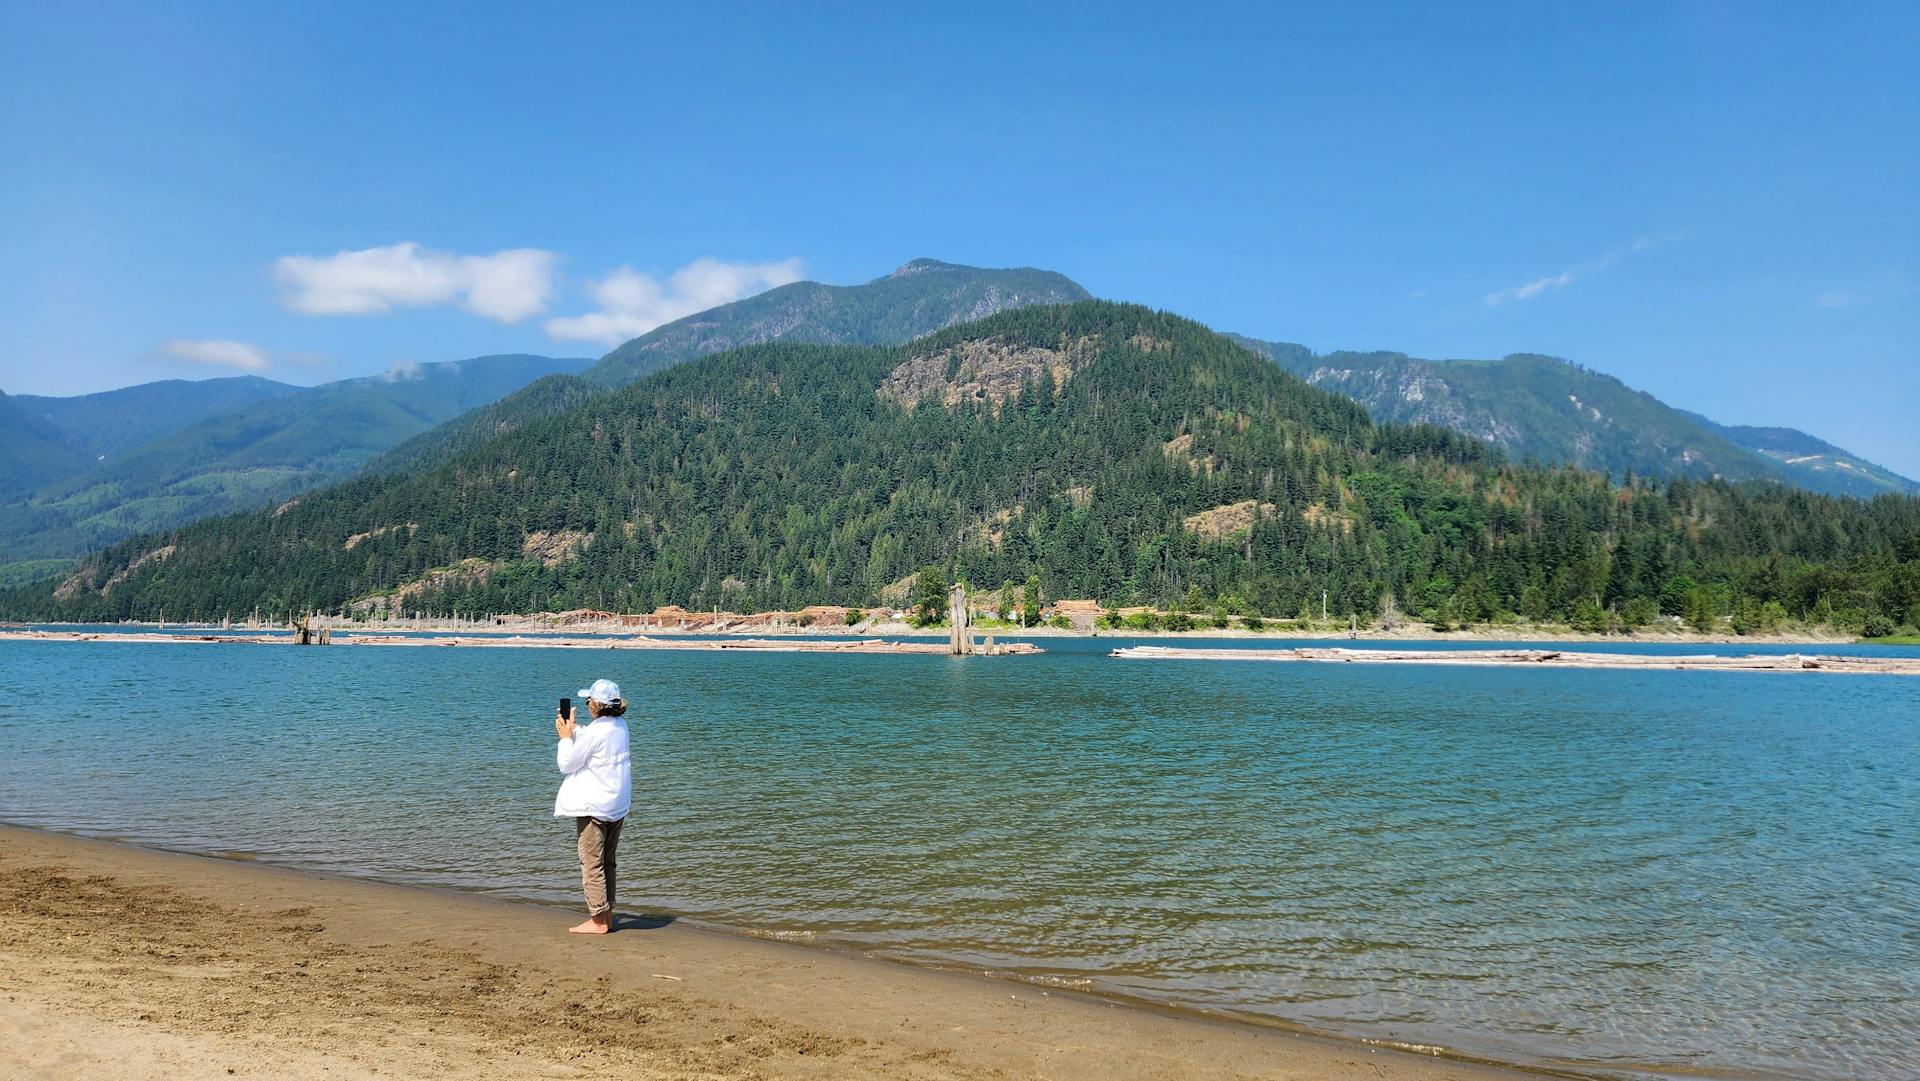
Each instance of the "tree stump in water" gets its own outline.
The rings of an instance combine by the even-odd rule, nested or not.
[[[310,645],[329,645],[331,641],[331,626],[326,622],[309,615],[301,620],[295,627],[295,644],[303,646]]]
[[[949,594],[949,613],[951,625],[950,642],[950,654],[958,656],[973,653],[973,644],[971,640],[968,608],[964,583],[955,583],[951,588]]]

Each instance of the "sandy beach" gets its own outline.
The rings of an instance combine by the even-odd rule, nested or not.
[[[627,917],[620,932],[600,940],[566,935],[573,912],[455,893],[320,876],[238,861],[165,852],[0,825],[0,1053],[10,1078],[336,1078],[438,1077],[502,1079],[607,1076],[650,1078],[1085,1078],[1367,1078],[1444,1081],[1540,1075],[1181,1014],[693,928],[659,917]]]

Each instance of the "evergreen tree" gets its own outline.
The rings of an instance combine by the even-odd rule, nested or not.
[[[947,617],[949,585],[943,570],[937,566],[926,566],[917,574],[915,585],[915,619],[920,626],[930,626],[940,623]]]

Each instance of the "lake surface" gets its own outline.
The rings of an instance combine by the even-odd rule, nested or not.
[[[1041,658],[969,658],[577,650],[344,649],[0,642],[0,819],[167,847],[241,854],[301,867],[578,905],[571,825],[551,820],[553,701],[601,675],[618,679],[631,696],[637,801],[621,841],[622,908],[671,912],[764,935],[854,947],[884,956],[1293,1023],[1321,1031],[1595,1073],[1829,1078],[1920,1077],[1920,680],[1884,677],[1108,660],[1106,649],[1153,638],[1045,639]],[[1631,645],[1619,651],[1707,652],[1708,648]],[[1920,655],[1919,649],[1853,647],[1850,652]]]

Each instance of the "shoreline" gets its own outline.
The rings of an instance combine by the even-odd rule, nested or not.
[[[1393,629],[1279,628],[1255,632],[1243,629],[1139,630],[1128,628],[1103,628],[1087,631],[1041,626],[1026,628],[973,627],[976,639],[989,634],[1002,644],[1057,638],[1176,639],[1290,642],[1356,641],[1389,644],[1405,642],[1717,645],[1721,646],[1822,646],[1903,645],[1899,642],[1880,643],[1845,634],[1812,632],[1759,635],[1703,634],[1692,631],[1636,631],[1607,635],[1539,625],[1509,627],[1479,626],[1474,629],[1442,632],[1415,623]],[[590,624],[541,626],[530,620],[501,625],[429,620],[416,624],[329,620],[327,625],[335,632],[365,638],[427,634],[473,638],[529,637],[533,641],[573,638],[822,641],[872,637],[946,640],[947,627],[920,628],[903,622],[808,628],[758,626],[715,630],[708,628],[641,628]],[[17,622],[0,623],[0,635],[19,636],[30,627],[48,627],[85,633],[90,628],[111,629],[112,633],[131,633],[136,628],[238,637],[277,636],[291,633],[285,625],[230,626],[195,622],[39,623]]]
[[[1462,641],[1460,649],[1423,649],[1435,639],[1336,639],[1240,634],[1165,636],[1201,638],[1192,645],[1139,644],[1144,635],[1089,635],[1129,642],[1106,651],[1114,659],[1327,662],[1546,668],[1801,671],[1855,674],[1920,675],[1920,659],[1837,653],[1742,653],[1654,654],[1578,649],[1601,641],[1573,639],[1567,647],[1537,639]],[[329,627],[311,645],[344,648],[564,649],[730,653],[804,653],[842,655],[953,656],[948,642],[923,636],[890,638],[840,636],[817,632],[777,636],[733,634],[543,633],[473,630],[463,634],[430,630],[372,632]],[[135,630],[124,624],[102,629],[0,628],[0,642],[41,642],[184,645],[288,646],[302,644],[288,631],[201,630],[178,624],[173,630]],[[1049,651],[1032,641],[988,636],[976,641],[972,656],[1040,656]],[[1813,643],[1745,640],[1664,644],[1714,646],[1805,645]],[[1205,645],[1208,640],[1238,640],[1240,646]]]
[[[616,935],[594,941],[565,935],[573,909],[286,868],[0,823],[0,954],[16,980],[0,1009],[0,1031],[36,1077],[100,1070],[131,1077],[217,1074],[272,1049],[275,1059],[261,1077],[540,1076],[611,1066],[641,1077],[1040,1077],[1107,1081],[1166,1076],[1338,1078],[1364,1070],[1387,1081],[1474,1081],[1588,1075],[1493,1063],[1171,1006],[766,939],[658,916],[632,918]],[[356,1034],[370,1021],[422,1036],[422,1047],[381,1046]],[[543,1015],[540,1003],[565,1000],[566,1009]],[[86,920],[91,905],[113,922]]]
[[[863,639],[730,637],[692,639],[641,635],[576,637],[481,633],[437,636],[432,631],[403,634],[349,632],[336,641],[324,639],[317,645],[329,647],[476,648],[566,648],[726,652],[863,654],[951,656],[947,643],[939,642]],[[218,644],[283,646],[295,644],[287,633],[180,632],[25,630],[0,629],[0,641],[73,642],[108,642],[116,644]],[[998,642],[978,648],[970,655],[984,657],[1041,655],[1047,651],[1029,642]]]

